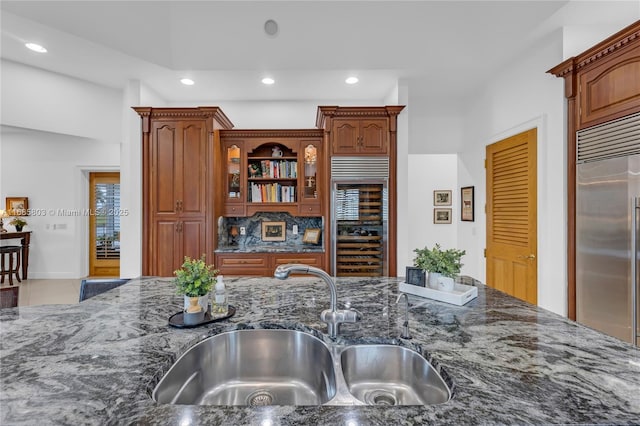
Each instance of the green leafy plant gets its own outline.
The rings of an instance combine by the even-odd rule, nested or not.
[[[175,278],[174,282],[176,286],[177,294],[185,295],[189,297],[200,297],[208,294],[216,281],[216,276],[219,271],[215,269],[213,265],[206,265],[204,253],[200,259],[195,259],[185,256],[184,261],[180,269],[174,271]]]
[[[414,266],[422,269],[428,272],[439,273],[446,277],[454,278],[460,271],[462,266],[461,259],[466,253],[464,250],[451,249],[443,250],[437,242],[432,250],[427,247],[420,249],[414,249],[416,256],[414,259]]]
[[[27,224],[26,220],[22,219],[18,217],[14,217],[9,223],[9,224],[14,226],[21,227],[25,226]]]

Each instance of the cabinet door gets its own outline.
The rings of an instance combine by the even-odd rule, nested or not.
[[[379,119],[375,120],[364,120],[360,123],[359,146],[359,152],[365,154],[380,154],[385,155],[389,153],[388,132],[388,127],[386,119]]]
[[[192,258],[199,258],[204,254],[206,254],[206,244],[205,221],[198,219],[182,219],[178,227],[180,247],[179,256],[180,264],[183,263],[184,256],[188,256]]]
[[[359,124],[358,120],[348,119],[349,120],[341,119],[334,119],[332,129],[332,153],[342,155],[354,154],[358,153],[359,133],[359,129],[358,131]]]
[[[150,183],[150,201],[149,205],[153,215],[177,215],[179,208],[179,197],[177,193],[179,186],[175,184],[180,180],[181,169],[180,164],[181,149],[179,122],[153,122],[151,132],[150,155],[151,172]]]
[[[176,220],[165,220],[162,219],[153,221],[153,227],[151,239],[148,243],[149,257],[151,265],[151,269],[148,273],[155,276],[168,277],[173,276],[173,272],[181,263],[179,249],[180,245],[179,222]]]
[[[301,147],[299,164],[303,165],[299,167],[301,176],[299,184],[300,192],[298,214],[301,216],[320,216],[321,212],[322,186],[320,185],[322,174],[322,165],[321,161],[322,155],[319,140],[301,140]]]
[[[207,155],[207,139],[205,122],[200,120],[180,123],[181,137],[177,144],[180,154],[177,158],[176,169],[180,171],[176,181],[177,188],[176,193],[179,203],[179,214],[184,215],[204,215],[206,211],[206,173],[208,156]]]
[[[242,140],[241,141],[225,142],[222,145],[222,150],[224,162],[223,179],[225,193],[224,198],[225,205],[236,205],[244,203],[243,182],[245,174],[246,173],[243,158]]]

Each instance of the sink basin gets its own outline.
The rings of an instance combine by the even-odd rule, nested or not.
[[[420,405],[437,404],[447,402],[451,397],[450,390],[442,378],[426,359],[416,352],[404,347],[389,345],[356,345],[347,347],[342,351],[340,357],[342,373],[349,392],[358,400],[368,405]]]
[[[215,335],[195,345],[181,356],[157,385],[152,395],[154,400],[161,403],[200,405],[322,405],[334,397],[336,393],[336,379],[330,350],[322,341],[308,334],[293,330],[260,329],[256,330],[239,330]]]

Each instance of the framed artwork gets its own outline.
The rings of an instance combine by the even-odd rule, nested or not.
[[[262,221],[262,241],[285,241],[286,237],[286,222],[272,222]]]
[[[474,222],[474,186],[470,186],[468,187],[461,187],[461,220]]]
[[[451,206],[452,204],[452,191],[450,190],[435,190],[434,193],[434,206]]]
[[[406,283],[423,287],[425,287],[426,276],[425,271],[420,268],[416,267],[406,267]]]
[[[304,243],[317,244],[319,241],[320,237],[321,229],[317,228],[307,228],[304,233],[303,240]]]
[[[452,209],[450,208],[434,208],[434,224],[451,224],[452,222]]]
[[[9,215],[14,216],[27,216],[29,207],[28,206],[28,197],[6,197],[6,209]]]

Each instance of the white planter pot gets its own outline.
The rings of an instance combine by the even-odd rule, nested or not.
[[[202,311],[206,312],[208,307],[209,295],[208,293],[207,295],[199,297],[199,302],[198,304],[202,307]],[[182,308],[186,311],[189,306],[189,301],[190,297],[185,295],[184,296],[184,308]]]
[[[428,285],[430,288],[437,289],[439,288],[438,283],[439,278],[441,277],[441,273],[429,272],[428,275]]]
[[[440,276],[438,279],[438,290],[449,292],[453,291],[455,283],[453,278],[449,277]]]

